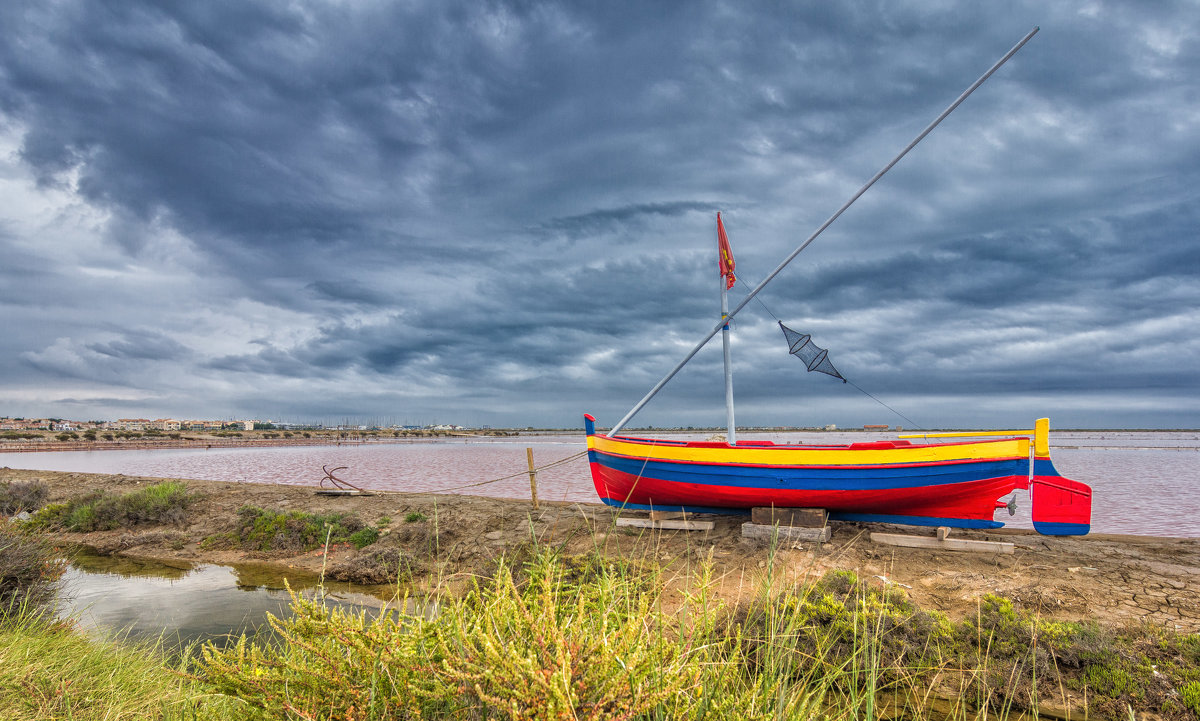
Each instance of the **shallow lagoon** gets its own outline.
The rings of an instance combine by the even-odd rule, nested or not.
[[[349,466],[337,475],[363,488],[411,492],[437,492],[507,476],[504,480],[454,491],[495,497],[526,498],[529,493],[525,448],[532,447],[538,467],[578,454],[585,448],[582,435],[536,435],[519,437],[390,442],[321,446],[22,453],[3,454],[0,463],[15,468],[261,483],[316,485],[323,475],[321,467]],[[1094,488],[1093,532],[1200,537],[1200,433],[1173,431],[1052,431],[1052,456],[1061,474],[1088,483]],[[544,500],[596,502],[585,457],[581,457],[538,473],[538,496]],[[854,432],[741,433],[745,439],[770,440],[779,443],[834,444],[895,437],[890,434]],[[1016,517],[1000,512],[996,517],[1012,527],[1030,528],[1027,499],[1019,497]]]
[[[244,633],[251,636],[270,633],[266,615],[289,616],[290,597],[284,583],[284,574],[293,591],[309,596],[317,591],[319,577],[266,564],[230,566],[153,561],[101,555],[81,548],[70,555],[70,565],[63,577],[59,616],[73,618],[84,631],[115,632],[133,640],[154,642],[161,637],[167,649],[179,648],[193,642],[212,641],[220,647]],[[394,596],[395,588],[358,586],[330,581],[325,587],[324,600],[327,606],[374,615],[383,611]]]

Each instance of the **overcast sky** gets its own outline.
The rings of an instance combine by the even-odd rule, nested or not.
[[[769,285],[734,322],[734,379],[739,425],[1024,426],[1044,415],[1057,427],[1200,427],[1200,6],[1193,2],[785,3],[322,2],[17,0],[0,4],[0,415],[79,418],[202,417],[579,427],[584,411],[611,426],[717,322],[719,311],[715,218],[721,210],[740,272],[734,304],[1034,25],[1041,33]],[[718,426],[724,421],[720,342],[712,342],[631,424]],[[790,357],[775,318],[811,336],[848,379],[910,419]]]

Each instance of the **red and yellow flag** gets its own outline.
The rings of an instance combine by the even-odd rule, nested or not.
[[[735,262],[719,212],[717,213],[717,227],[719,247],[719,264],[722,277],[726,278],[726,289],[732,289],[736,280],[734,272],[735,266]]]

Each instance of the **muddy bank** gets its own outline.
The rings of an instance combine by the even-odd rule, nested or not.
[[[186,480],[188,488],[199,496],[179,523],[90,533],[57,533],[63,543],[83,543],[108,554],[217,563],[269,562],[301,571],[320,572],[323,564],[349,581],[378,582],[381,566],[401,560],[418,586],[433,576],[452,583],[490,572],[498,556],[524,553],[535,544],[558,546],[569,554],[595,553],[656,562],[682,574],[711,554],[719,580],[719,593],[730,600],[750,594],[767,570],[770,553],[763,543],[741,537],[742,516],[712,516],[716,528],[709,532],[655,531],[614,527],[615,511],[600,504],[544,504],[536,511],[525,501],[458,495],[383,493],[371,496],[320,496],[310,487]],[[1200,632],[1200,540],[1100,535],[1051,539],[1026,530],[955,531],[955,537],[1013,542],[1016,554],[971,553],[883,546],[869,541],[868,532],[878,530],[932,536],[932,530],[832,522],[832,541],[821,545],[806,543],[777,552],[775,572],[795,581],[834,569],[850,570],[881,583],[901,583],[917,603],[960,618],[976,610],[979,596],[996,592],[1052,618],[1119,624],[1147,621],[1183,632]],[[366,525],[383,529],[378,541],[359,550],[348,544],[337,544],[326,559],[321,551],[243,550],[218,542],[221,535],[235,531],[242,506],[320,514],[353,513]],[[126,493],[164,479],[0,468],[0,482],[40,480],[49,487],[51,503],[99,490]]]

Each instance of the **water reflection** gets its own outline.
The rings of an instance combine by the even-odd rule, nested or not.
[[[283,618],[290,615],[290,602],[283,576],[294,591],[312,596],[320,579],[314,574],[265,565],[227,566],[168,561],[153,561],[101,555],[85,549],[73,553],[63,583],[59,616],[73,618],[86,631],[117,632],[135,640],[155,641],[161,637],[169,648],[178,648],[195,641],[211,641],[222,647],[243,633],[252,636],[270,635],[267,613]],[[392,610],[385,601],[394,595],[395,588],[357,587],[341,583],[328,585],[324,599],[327,606],[374,616]]]

